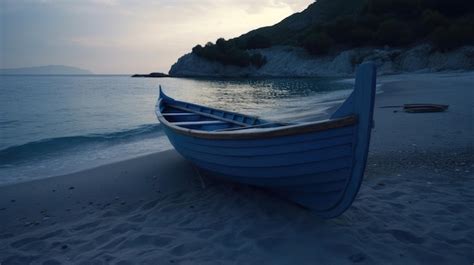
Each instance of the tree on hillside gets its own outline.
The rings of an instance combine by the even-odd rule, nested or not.
[[[302,40],[302,44],[305,49],[310,53],[316,55],[321,55],[326,54],[328,53],[335,42],[328,34],[323,31],[314,31],[308,35],[303,39]]]
[[[405,23],[401,21],[394,19],[389,20],[385,21],[380,25],[378,30],[375,36],[376,41],[381,45],[398,46],[405,45],[413,41],[414,35],[412,31],[409,26]]]
[[[258,34],[252,36],[247,40],[245,49],[258,49],[267,48],[271,46],[271,44],[272,44],[270,39],[262,35]]]

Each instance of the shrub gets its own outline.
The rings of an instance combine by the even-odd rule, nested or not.
[[[374,31],[376,31],[377,30],[381,20],[381,18],[382,17],[371,14],[364,14],[364,15],[360,17],[357,19],[357,23],[358,25],[371,30]]]
[[[243,67],[250,66],[248,65],[252,64],[259,68],[266,63],[266,59],[259,54],[255,54],[251,57],[247,51],[241,49],[237,46],[237,42],[233,41],[227,41],[221,38],[216,41],[216,44],[208,43],[203,47],[200,45],[195,46],[192,51],[195,54],[200,57],[207,59],[207,60],[219,62],[225,65],[233,65]]]
[[[193,53],[197,55],[201,55],[203,50],[203,47],[200,45],[195,46],[192,50],[192,54]]]
[[[259,53],[254,53],[250,58],[250,60],[251,64],[258,68],[260,68],[264,65],[265,65],[267,61],[266,58]]]
[[[465,16],[460,18],[455,21],[455,25],[456,25],[462,29],[465,33],[467,42],[469,42],[465,44],[474,44],[474,14],[470,14],[472,15]]]
[[[329,35],[324,32],[318,31],[314,32],[313,32],[308,35],[302,40],[302,44],[305,49],[310,53],[316,55],[326,54],[328,53],[335,42],[334,41]]]
[[[369,12],[375,15],[379,15],[390,14],[396,15],[398,17],[404,17],[406,18],[419,16],[421,8],[421,4],[419,0],[369,0],[367,4],[367,8]]]
[[[346,45],[350,43],[352,38],[351,33],[355,23],[353,19],[349,17],[341,17],[335,21],[327,24],[324,27],[324,31],[328,33],[332,40],[333,39],[336,43],[340,44],[344,44]]]
[[[472,26],[468,25],[456,23],[448,27],[445,26],[439,27],[431,34],[430,38],[436,48],[442,51],[448,51],[465,45],[474,43],[474,38],[472,33],[474,29]]]
[[[414,35],[408,26],[408,25],[400,21],[394,19],[390,19],[381,23],[375,37],[378,43],[382,45],[399,46],[406,45],[414,40]]]
[[[470,0],[448,0],[450,1],[444,0],[421,0],[422,4],[425,8],[436,10],[445,15],[452,17],[460,16],[465,14],[474,12],[474,1]]]
[[[352,29],[350,33],[351,37],[351,42],[354,46],[358,46],[369,45],[372,43],[374,33],[369,29],[367,28],[361,27],[357,27],[353,29]]]
[[[449,22],[447,18],[439,12],[435,10],[425,10],[423,14],[421,20],[424,34],[428,34],[432,32],[436,29],[440,27],[448,26]]]
[[[216,41],[216,45],[217,49],[223,50],[228,49],[230,45],[229,46],[224,38],[220,38]]]
[[[272,44],[270,39],[262,35],[258,34],[252,36],[247,40],[245,49],[261,49],[270,47],[271,45]]]
[[[221,55],[218,61],[219,61],[225,65],[234,65],[242,67],[245,67],[250,65],[250,55],[246,52],[237,48],[232,48],[220,54]]]

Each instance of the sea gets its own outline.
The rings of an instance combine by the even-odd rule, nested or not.
[[[157,119],[154,112],[160,84],[167,94],[177,99],[258,116],[266,119],[278,121],[310,121],[324,118],[350,94],[353,85],[346,80],[331,78],[298,78],[242,79],[133,78],[128,76],[112,75],[68,76],[26,76],[0,76],[0,186],[71,173],[103,165],[170,149],[172,148]]]

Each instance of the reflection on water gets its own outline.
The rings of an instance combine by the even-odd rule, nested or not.
[[[127,76],[0,76],[0,184],[65,173],[98,165],[172,148],[155,118],[154,110],[160,83],[168,95],[177,99],[248,114],[260,116],[264,119],[286,121],[305,121],[318,119],[328,115],[328,110],[348,96],[352,85],[331,79],[206,79],[177,79],[173,78],[153,79],[131,78]]]

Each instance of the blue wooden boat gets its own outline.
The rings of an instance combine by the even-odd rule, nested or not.
[[[342,214],[354,201],[363,179],[373,122],[373,111],[376,82],[376,68],[371,62],[358,67],[354,91],[350,96],[328,120],[295,124],[288,124],[268,121],[251,116],[212,108],[176,100],[164,94],[160,86],[160,94],[156,108],[156,114],[172,144],[179,153],[201,170],[236,182],[259,186],[277,193],[303,206],[311,209],[324,218],[331,218]]]

